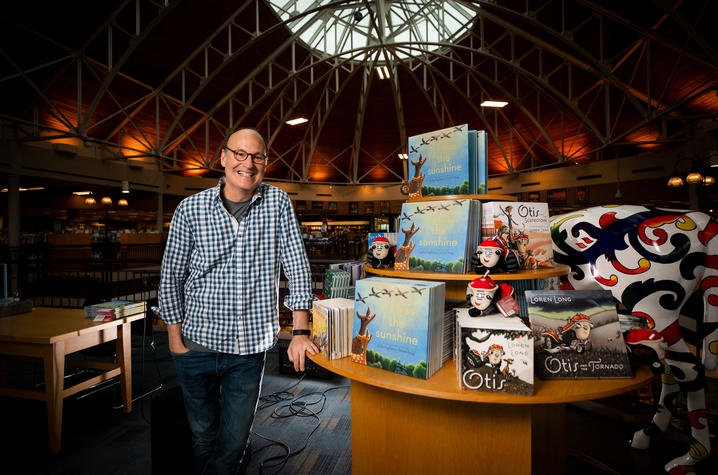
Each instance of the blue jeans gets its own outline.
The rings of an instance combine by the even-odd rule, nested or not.
[[[192,433],[194,456],[198,474],[236,474],[247,444],[256,408],[262,380],[265,358],[265,352],[243,356],[231,354],[195,351],[180,354],[172,354],[183,395],[189,425]]]

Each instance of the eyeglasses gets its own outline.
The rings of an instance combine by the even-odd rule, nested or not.
[[[235,159],[240,162],[245,161],[249,157],[251,157],[253,164],[266,164],[267,156],[261,153],[253,154],[248,153],[242,150],[235,150],[228,148],[230,147],[225,147],[225,149],[233,153]]]

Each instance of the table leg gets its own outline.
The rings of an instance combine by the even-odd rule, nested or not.
[[[63,402],[65,357],[64,346],[64,341],[60,341],[48,346],[46,353],[43,357],[45,386],[48,423],[48,436],[49,452],[56,455],[61,449],[62,423]]]
[[[118,336],[116,346],[121,373],[120,374],[121,390],[123,405],[123,412],[128,413],[132,411],[132,377],[131,354],[131,323],[127,322],[122,324],[118,329]]]
[[[531,475],[532,468],[532,405],[482,404],[411,395],[351,381],[352,442],[352,469],[355,474],[391,473],[397,474],[494,473]],[[564,463],[562,455],[558,463]]]

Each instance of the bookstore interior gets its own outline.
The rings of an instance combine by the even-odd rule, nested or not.
[[[420,31],[394,31],[389,55],[380,49],[316,52],[315,36],[288,33],[301,22],[275,1],[254,0],[252,19],[225,5],[228,23],[206,23],[202,47],[174,37],[191,57],[181,62],[179,50],[151,56],[163,69],[150,73],[132,45],[147,53],[151,44],[168,46],[166,29],[155,30],[138,12],[118,11],[136,18],[129,41],[117,15],[81,51],[70,58],[15,62],[0,86],[24,91],[0,107],[0,331],[1,395],[47,401],[49,453],[61,453],[62,399],[89,392],[109,378],[121,379],[125,413],[132,409],[130,334],[141,324],[166,333],[158,301],[161,261],[175,209],[184,198],[216,185],[225,172],[220,156],[230,134],[242,124],[256,128],[266,141],[264,181],[287,192],[298,223],[312,274],[311,339],[320,351],[307,357],[308,378],[338,375],[351,381],[351,473],[442,473],[443,468],[501,473],[563,473],[567,456],[566,406],[625,414],[640,408],[646,416],[626,441],[631,450],[647,451],[664,432],[681,431],[681,447],[650,455],[666,473],[713,473],[718,422],[718,184],[718,56],[697,27],[701,15],[675,7],[649,24],[627,6],[619,13],[588,2],[569,14],[573,30],[558,32],[542,11],[561,8],[547,1],[531,12],[487,2],[436,2],[443,18],[471,18],[466,30],[422,42]],[[341,25],[371,39],[368,19],[378,17],[386,30],[430,15],[403,2],[376,1],[352,10],[351,18],[330,24],[335,37]],[[63,387],[64,355],[116,339],[115,363],[81,363],[105,371],[76,386]],[[39,395],[6,387],[7,356],[33,356],[46,361]],[[279,305],[278,373],[297,379],[285,353],[292,336],[292,312]],[[49,308],[75,309],[79,319],[40,332],[22,319]],[[599,36],[600,54],[584,44],[594,15],[611,26]],[[10,30],[38,30],[33,41],[48,41],[20,10]],[[282,47],[273,54],[271,21],[287,30]],[[154,5],[166,27],[179,26],[170,9]],[[66,341],[58,351],[56,341],[94,331],[98,336]],[[279,304],[291,290],[283,274],[279,286]],[[248,77],[234,85],[223,69]],[[423,49],[432,42],[448,49],[442,53]],[[318,10],[333,14],[330,2],[318,2]],[[616,39],[627,30],[635,37],[631,43]],[[676,47],[681,27],[688,47]],[[206,16],[185,5],[183,15]],[[587,464],[616,473],[593,458]],[[22,51],[12,46],[5,55],[8,60]],[[104,46],[104,58],[88,60]],[[252,211],[242,218],[251,227]]]

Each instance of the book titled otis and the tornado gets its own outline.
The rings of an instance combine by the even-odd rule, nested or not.
[[[409,198],[432,196],[476,194],[485,194],[487,189],[487,137],[484,131],[468,130],[467,123],[409,137],[408,141],[412,178],[409,184]]]
[[[632,377],[632,372],[615,305],[611,292],[604,290],[573,290],[569,291],[526,291],[525,295],[528,308],[528,314],[535,341],[535,367],[538,376],[545,379],[562,378],[617,378]]]
[[[451,353],[445,346],[452,346],[451,332],[444,331],[446,325],[451,325],[452,313],[444,311],[445,284],[441,282],[377,277],[358,280],[356,286],[351,351],[353,362],[420,379],[428,379],[442,366],[444,358],[451,358]]]

